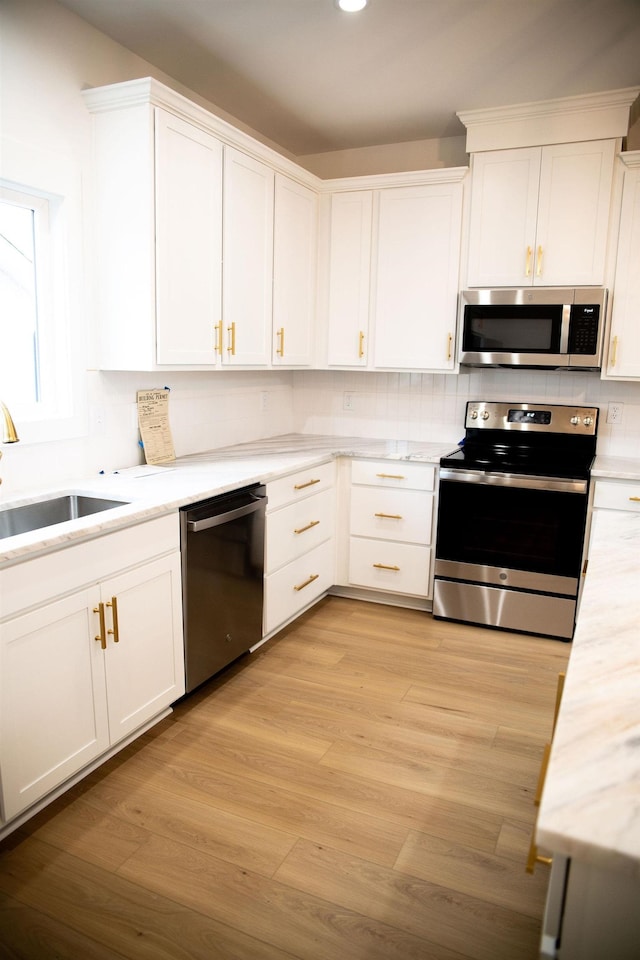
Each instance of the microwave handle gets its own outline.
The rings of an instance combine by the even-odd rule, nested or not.
[[[564,355],[568,354],[571,313],[571,304],[564,304],[562,308],[562,313],[560,337],[560,354]]]

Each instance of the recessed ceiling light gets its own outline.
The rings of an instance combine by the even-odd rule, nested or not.
[[[357,12],[363,9],[367,4],[368,0],[337,0],[337,5],[343,12]]]

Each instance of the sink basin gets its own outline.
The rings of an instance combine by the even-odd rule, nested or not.
[[[77,494],[68,494],[18,506],[0,509],[0,539],[58,524],[67,521],[84,517],[121,506],[129,502]]]

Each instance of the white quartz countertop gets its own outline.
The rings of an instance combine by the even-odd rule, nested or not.
[[[437,463],[441,457],[455,448],[455,444],[443,442],[436,443],[325,436],[312,436],[292,434],[195,454],[181,458],[166,466],[138,466],[30,491],[28,495],[17,496],[0,501],[0,510],[32,502],[55,494],[78,493],[125,501],[121,506],[92,515],[9,537],[0,540],[0,568],[97,536],[148,520],[176,510],[183,506],[257,482],[265,482],[298,470],[309,468],[339,456],[362,457]]]
[[[640,879],[640,513],[597,509],[594,514],[589,563],[537,825],[537,843],[542,847],[606,869],[619,870]]]
[[[597,456],[594,462],[591,472],[592,476],[596,479],[603,478],[633,481],[640,481],[640,459],[634,458],[627,458],[607,456]]]

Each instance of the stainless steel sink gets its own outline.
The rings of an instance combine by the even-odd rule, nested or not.
[[[84,517],[124,505],[129,502],[78,494],[68,494],[13,507],[0,508],[0,539],[51,526],[67,521]]]

